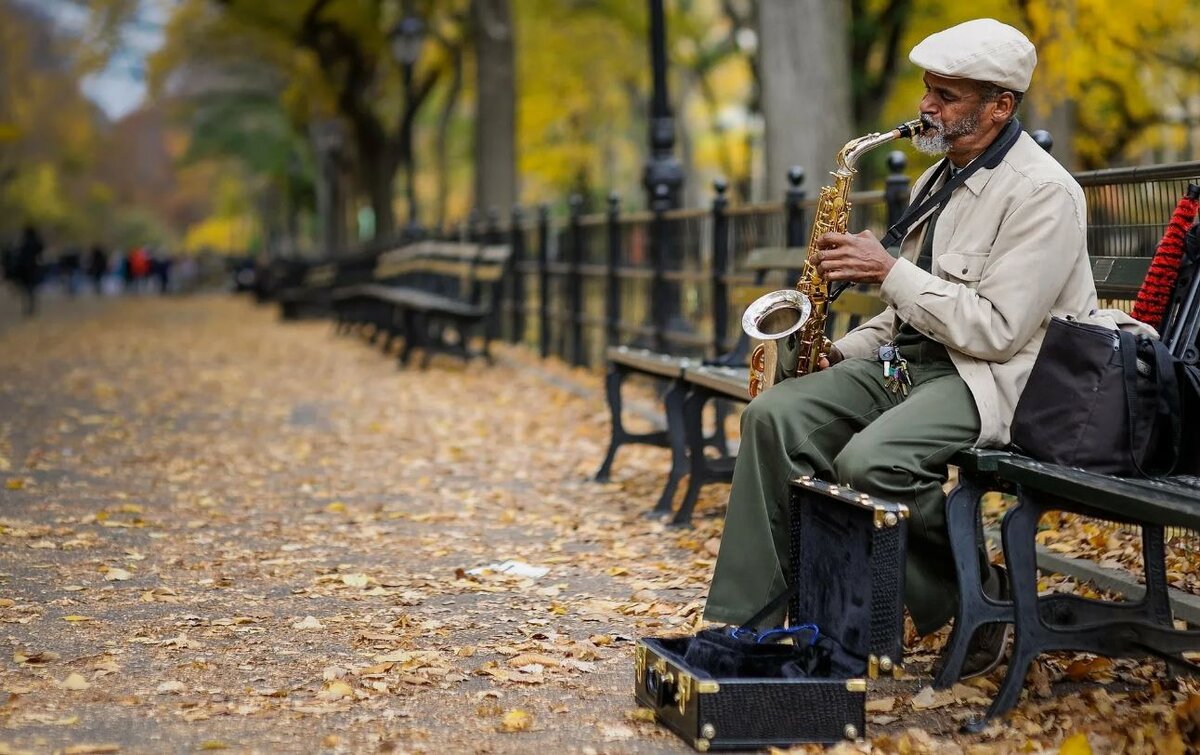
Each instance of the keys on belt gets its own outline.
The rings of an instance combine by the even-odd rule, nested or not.
[[[894,343],[888,343],[879,346],[877,356],[883,366],[884,386],[893,392],[906,397],[913,383],[908,368],[907,360],[902,356]]]

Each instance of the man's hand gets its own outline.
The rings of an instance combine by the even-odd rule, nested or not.
[[[854,234],[827,232],[817,240],[817,266],[822,275],[832,281],[849,281],[857,283],[882,283],[896,261],[879,242],[870,230]]]
[[[833,365],[843,360],[843,356],[839,349],[835,346],[831,345],[826,356],[821,358],[818,363],[818,371],[827,369]]]

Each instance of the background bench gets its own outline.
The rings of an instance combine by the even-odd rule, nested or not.
[[[375,260],[370,281],[335,288],[331,294],[340,330],[363,324],[372,326],[371,338],[383,332],[387,337],[385,348],[395,338],[403,338],[404,346],[400,356],[401,363],[407,364],[413,352],[420,349],[423,353],[422,365],[427,364],[434,352],[450,353],[468,360],[476,355],[490,359],[489,345],[495,334],[492,319],[498,300],[498,288],[505,274],[511,255],[511,247],[503,244],[490,245],[479,243],[421,241],[381,253]],[[473,351],[470,340],[476,335],[482,338],[482,349]]]

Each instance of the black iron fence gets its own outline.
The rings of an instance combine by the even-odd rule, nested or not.
[[[557,356],[575,365],[602,365],[604,348],[616,344],[639,345],[680,354],[711,357],[727,352],[738,338],[742,305],[729,295],[736,286],[755,282],[755,273],[744,266],[751,251],[762,248],[802,247],[808,242],[808,215],[817,201],[805,195],[802,173],[794,170],[784,202],[730,207],[723,183],[718,181],[710,209],[622,213],[618,196],[610,196],[604,213],[582,214],[578,200],[571,202],[567,221],[555,227],[545,206],[531,216],[517,212],[507,227],[464,227],[461,237],[509,239],[514,247],[513,263],[499,311],[497,327],[504,339],[526,344],[544,356]],[[908,188],[902,162],[893,162],[887,190],[852,193],[852,227],[870,227],[880,235],[906,204]],[[779,285],[799,273],[775,276]]]
[[[784,202],[731,207],[719,182],[709,209],[622,213],[618,197],[610,197],[605,213],[583,214],[575,201],[564,224],[552,224],[546,207],[529,217],[518,213],[506,227],[464,229],[465,236],[513,240],[514,259],[496,324],[502,337],[583,367],[602,365],[604,348],[613,344],[638,345],[690,356],[713,357],[728,351],[740,335],[740,316],[746,302],[733,300],[730,293],[756,277],[745,266],[752,250],[768,247],[802,247],[807,243],[808,217],[817,199],[806,195],[800,173],[794,173]],[[1151,256],[1174,207],[1189,182],[1200,182],[1199,161],[1169,165],[1101,170],[1076,174],[1089,205],[1088,243],[1091,255],[1110,257]],[[851,229],[869,228],[880,236],[906,206],[909,185],[898,160],[881,189],[853,193]],[[780,285],[790,285],[797,275],[790,273],[775,278]]]
[[[618,197],[610,197],[604,212],[584,214],[580,201],[571,201],[566,221],[554,222],[546,205],[531,212],[516,210],[506,220],[493,213],[485,219],[476,216],[453,236],[458,239],[512,244],[513,253],[492,327],[502,338],[580,366],[601,366],[607,345],[638,345],[683,355],[711,358],[728,352],[740,336],[740,317],[746,303],[733,295],[748,283],[792,286],[799,271],[776,273],[765,280],[747,264],[754,249],[804,246],[808,240],[808,218],[817,201],[806,194],[802,172],[794,169],[789,176],[791,185],[780,203],[731,206],[719,181],[709,208],[655,212],[623,212]],[[1076,174],[1089,204],[1088,243],[1092,257],[1151,257],[1174,207],[1190,182],[1200,183],[1200,161],[1157,166],[1109,169]],[[909,191],[901,152],[889,158],[890,174],[879,188],[852,193],[851,230],[868,228],[880,236],[905,208]],[[373,242],[337,262],[369,258],[404,241],[393,239]],[[1122,303],[1109,299],[1106,306]]]

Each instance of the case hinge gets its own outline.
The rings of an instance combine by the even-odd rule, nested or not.
[[[896,506],[895,510],[890,510],[882,508],[875,508],[873,514],[873,522],[876,529],[888,528],[896,526],[903,520],[908,518],[909,514],[909,508],[903,504]]]
[[[647,663],[648,649],[643,645],[638,644],[635,648],[635,675],[637,685],[641,686],[644,682],[645,674]]]
[[[868,660],[867,677],[872,679],[878,678],[881,672],[885,674],[890,674],[895,678],[900,678],[902,675],[902,666],[896,663],[888,656],[882,656],[869,655]]]
[[[711,680],[698,680],[693,676],[680,670],[677,675],[675,697],[681,714],[685,714],[689,701],[699,694],[707,694],[719,692],[720,687],[718,682]]]

